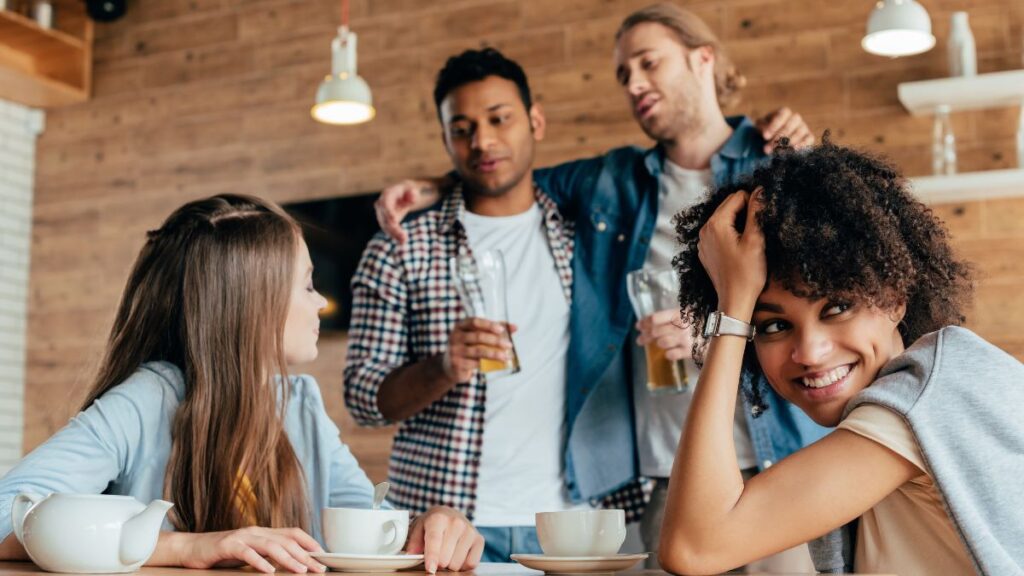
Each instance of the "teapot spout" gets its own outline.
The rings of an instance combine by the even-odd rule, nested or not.
[[[119,549],[121,562],[126,566],[141,563],[148,559],[155,549],[163,520],[168,510],[173,507],[173,503],[162,500],[153,500],[145,509],[135,516],[127,520],[122,526],[120,547]]]

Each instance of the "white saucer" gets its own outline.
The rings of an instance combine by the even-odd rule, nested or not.
[[[392,572],[413,567],[422,564],[424,556],[420,554],[369,555],[355,554],[322,553],[312,553],[311,556],[323,564],[334,570],[354,572]]]
[[[582,574],[611,573],[628,569],[649,556],[646,552],[638,554],[618,554],[610,556],[570,557],[557,557],[540,554],[512,554],[511,558],[526,567],[552,574]]]

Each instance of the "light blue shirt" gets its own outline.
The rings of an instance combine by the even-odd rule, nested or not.
[[[131,496],[144,503],[162,498],[166,468],[172,445],[171,432],[174,416],[186,392],[182,372],[168,362],[151,362],[143,365],[129,378],[106,393],[49,439],[29,454],[0,480],[0,542],[12,531],[11,510],[14,497],[21,491],[43,495],[54,493],[100,493]],[[341,442],[338,429],[327,415],[317,383],[311,376],[293,376],[291,380],[291,395],[285,415],[284,428],[304,473],[311,514],[310,534],[323,545],[321,530],[321,510],[325,507],[369,508],[372,503],[373,486],[347,447]],[[174,529],[165,521],[164,530]]]

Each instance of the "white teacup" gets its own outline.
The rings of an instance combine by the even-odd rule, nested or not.
[[[536,513],[536,526],[539,543],[545,555],[556,557],[578,557],[611,556],[617,554],[626,537],[625,510],[616,509],[612,510],[577,510]]]
[[[406,541],[409,525],[409,512],[397,510],[336,508],[324,508],[322,516],[323,532],[324,539],[328,552],[342,554],[381,555],[393,555],[402,549]]]

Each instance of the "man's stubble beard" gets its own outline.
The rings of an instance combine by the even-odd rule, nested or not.
[[[676,91],[671,100],[663,97],[662,102],[668,110],[665,118],[660,120],[655,127],[641,124],[641,128],[647,136],[661,144],[667,144],[676,143],[700,132],[705,124],[703,120],[703,108],[699,92],[692,86]]]

